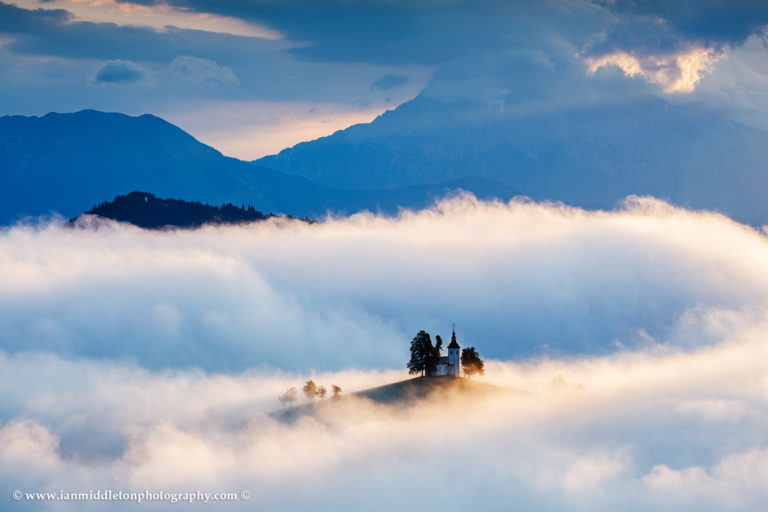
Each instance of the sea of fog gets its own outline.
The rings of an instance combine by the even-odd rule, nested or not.
[[[171,231],[149,231],[109,222],[87,222],[74,229],[54,223],[14,226],[0,231],[0,508],[16,510],[147,510],[180,508],[179,504],[13,500],[12,491],[80,492],[89,490],[247,493],[248,499],[194,505],[201,510],[534,510],[539,511],[766,510],[768,503],[768,237],[716,213],[687,211],[652,198],[629,198],[613,211],[587,211],[556,204],[515,201],[505,204],[458,197],[421,212],[404,212],[396,218],[362,214],[313,224],[275,219],[265,223]],[[401,408],[348,397],[322,413],[285,425],[269,415],[281,406],[276,396],[307,379],[341,385],[345,393],[404,379],[410,339],[421,329],[449,338],[453,323],[462,346],[474,345],[486,360],[486,375],[478,380],[523,392],[474,398],[450,397]]]

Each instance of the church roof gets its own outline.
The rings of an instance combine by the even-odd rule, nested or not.
[[[460,346],[457,342],[456,340],[455,329],[452,333],[452,336],[451,341],[447,348],[460,348]]]

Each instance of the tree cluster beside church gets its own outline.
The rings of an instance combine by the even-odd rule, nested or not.
[[[422,330],[412,339],[410,350],[411,356],[407,366],[410,374],[419,374],[423,376],[470,377],[475,374],[484,375],[484,363],[474,347],[462,348],[456,340],[455,328],[452,333],[451,340],[447,347],[447,355],[442,354],[443,341],[439,335],[435,336],[435,342],[433,346],[430,334]]]

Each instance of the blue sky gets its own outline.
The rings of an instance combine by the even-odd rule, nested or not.
[[[446,100],[487,98],[496,91],[516,87],[527,78],[523,60],[548,63],[554,71],[544,94],[570,94],[587,82],[612,76],[611,92],[621,95],[647,91],[680,102],[698,102],[728,116],[764,128],[768,104],[768,58],[764,49],[768,9],[764,2],[664,1],[450,1],[332,0],[310,1],[98,0],[11,0],[0,3],[0,113],[32,115],[89,108],[137,114],[149,112],[163,116],[230,155],[251,159],[355,123],[367,121],[427,89]]]

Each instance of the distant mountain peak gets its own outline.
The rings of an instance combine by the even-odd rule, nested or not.
[[[564,106],[508,102],[504,109],[494,109],[479,101],[442,101],[422,94],[366,124],[352,126],[321,139],[305,142],[256,161],[260,165],[304,177],[323,186],[349,188],[381,188],[443,182],[470,175],[502,183],[535,200],[554,200],[589,208],[610,208],[627,195],[650,195],[668,199],[681,206],[722,211],[739,220],[757,224],[768,222],[768,206],[764,191],[768,189],[768,133],[725,118],[694,106],[673,105],[653,95],[636,95],[629,98],[585,102]]]

